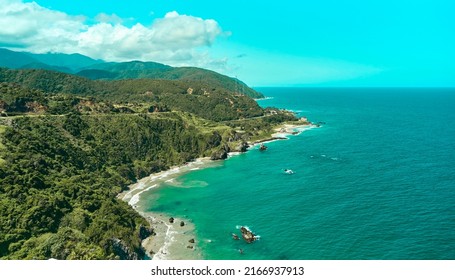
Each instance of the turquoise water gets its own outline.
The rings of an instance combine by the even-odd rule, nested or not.
[[[197,229],[197,237],[206,259],[455,259],[455,89],[342,89],[260,88],[261,92],[273,99],[259,101],[260,105],[291,109],[315,122],[326,122],[321,128],[313,129],[284,141],[269,143],[267,152],[253,150],[220,163],[214,167],[195,171],[178,178],[179,185],[168,185],[157,189],[142,198],[150,210],[193,219]],[[231,235],[239,225],[246,225],[262,237],[253,244],[232,240]],[[296,171],[293,175],[282,174],[285,167]],[[238,251],[239,247],[245,251],[242,256]]]

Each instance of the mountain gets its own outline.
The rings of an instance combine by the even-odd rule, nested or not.
[[[155,69],[165,70],[174,69],[171,66],[155,62],[129,61],[131,62],[123,62],[119,63],[113,62],[108,62],[91,65],[84,68],[89,69],[103,70],[113,72],[119,72],[117,73],[123,72],[136,71],[157,70]]]
[[[135,79],[152,79],[173,80],[194,81],[203,84],[206,89],[221,88],[232,92],[239,95],[244,95],[254,98],[263,98],[262,94],[249,87],[244,83],[237,79],[226,76],[213,71],[194,67],[172,67],[161,63],[136,61],[126,62],[105,62],[101,60],[96,60],[80,54],[62,54],[58,53],[36,54],[24,52],[16,52],[6,49],[0,48],[0,67],[4,67],[16,69],[42,69],[74,74],[94,80],[112,80]]]
[[[79,54],[68,54],[56,53],[34,54],[30,53],[29,56],[33,58],[42,63],[54,66],[62,67],[71,69],[73,71],[77,71],[82,68],[88,67],[95,64],[102,63],[102,60],[96,60],[86,56]]]
[[[55,53],[37,54],[25,52],[17,52],[2,48],[0,48],[0,67],[4,67],[16,69],[20,69],[24,68],[29,69],[44,69],[48,70],[61,71],[69,73],[73,73],[79,71],[79,69],[90,66],[90,65],[102,63],[102,60],[95,60],[89,57],[79,54],[67,54]]]
[[[131,61],[133,62],[113,63],[105,63],[93,65],[75,74],[92,79],[111,79],[115,80],[124,79],[138,79],[142,78],[155,79],[174,80],[195,81],[205,83],[207,87],[215,86],[224,88],[237,94],[242,94],[254,98],[262,98],[263,95],[250,88],[240,80],[226,76],[210,70],[193,67],[172,67],[167,65],[151,62]]]
[[[26,53],[16,52],[7,49],[1,48],[0,49],[0,67],[5,67],[15,69],[21,68],[22,66],[34,63],[39,63],[39,61],[35,59]]]

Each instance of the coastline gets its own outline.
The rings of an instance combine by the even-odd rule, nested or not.
[[[140,203],[140,195],[145,192],[159,187],[163,183],[170,182],[188,172],[217,165],[220,161],[214,161],[207,157],[202,158],[198,158],[191,162],[186,163],[182,165],[173,167],[168,170],[152,174],[139,180],[134,184],[130,185],[127,190],[116,196],[130,205],[142,216],[149,221],[150,225],[153,230],[153,234],[142,241],[142,245],[148,257],[154,260],[190,260],[205,259],[198,245],[199,241],[195,235],[195,226],[188,217],[171,217],[165,214],[155,212],[145,211]],[[254,141],[248,143],[249,147],[248,150],[252,150],[257,145],[263,143],[267,143],[280,140],[287,140],[292,135],[298,135],[305,131],[319,126],[309,123],[305,124],[284,124],[277,126],[271,136],[267,138]],[[229,152],[228,158],[241,154],[240,152]],[[171,218],[175,219],[172,224],[170,221]],[[179,226],[182,221],[185,226]]]
[[[196,237],[194,233],[195,228],[190,219],[181,217],[175,218],[162,213],[146,211],[140,203],[140,195],[145,192],[158,187],[163,183],[173,182],[174,179],[188,172],[212,166],[215,166],[215,162],[214,162],[207,157],[203,158],[198,158],[194,161],[180,166],[175,166],[167,170],[152,174],[137,181],[137,183],[130,185],[127,190],[116,196],[130,205],[142,216],[149,222],[150,226],[153,230],[153,234],[142,241],[142,245],[148,257],[154,260],[163,260],[167,259],[178,260],[193,260],[202,259],[202,254],[198,249]],[[171,224],[170,220],[171,218],[175,219]],[[179,226],[182,221],[185,226]],[[194,244],[188,241],[194,239]]]

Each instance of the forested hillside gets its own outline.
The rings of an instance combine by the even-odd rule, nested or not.
[[[284,121],[296,120],[292,114],[273,109],[263,110],[251,99],[214,86],[210,88],[196,82],[153,80],[94,81],[76,76],[44,70],[20,70],[0,69],[0,259],[140,259],[145,256],[140,241],[152,233],[148,223],[128,205],[115,197],[127,186],[146,175],[195,159],[201,156],[211,156],[215,158],[229,150],[242,150],[245,142],[266,137],[275,125]]]
[[[99,115],[81,116],[75,112],[64,116],[23,117],[15,118],[10,126],[0,125],[1,139],[1,151],[0,176],[1,180],[0,197],[0,257],[19,259],[41,258],[77,259],[142,258],[143,254],[140,248],[140,228],[148,223],[116,196],[124,187],[149,174],[203,155],[220,144],[219,135],[213,132],[203,132],[190,125],[175,114],[169,113],[164,116],[144,115]]]
[[[84,97],[93,97],[108,102],[125,103],[145,103],[169,110],[179,110],[193,113],[201,117],[216,121],[255,117],[263,115],[263,111],[254,100],[243,95],[236,94],[216,85],[208,85],[204,82],[186,81],[153,80],[149,79],[108,81],[96,81],[76,76],[58,72],[43,70],[12,70],[0,67],[0,82],[18,85],[28,91],[32,90],[44,92],[49,96],[60,94],[69,94]],[[150,108],[146,108],[138,112],[144,112]],[[9,107],[5,109],[10,112]]]
[[[120,80],[123,79],[140,79],[142,78],[168,80],[178,80],[190,82],[196,82],[206,87],[214,87],[221,88],[239,94],[245,95],[254,98],[262,98],[263,95],[250,88],[240,80],[223,75],[209,70],[193,67],[171,67],[166,65],[155,63],[149,63],[136,61],[131,62],[117,63],[107,63],[92,65],[81,71],[75,74],[92,79]]]

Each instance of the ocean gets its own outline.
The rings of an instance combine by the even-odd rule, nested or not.
[[[291,110],[313,122],[319,122],[323,125],[284,140],[267,143],[268,150],[262,153],[255,147],[248,152],[211,165],[207,168],[192,171],[141,194],[140,205],[146,210],[188,219],[194,222],[197,245],[204,259],[255,259],[278,260],[325,259],[384,260],[411,259],[455,259],[455,89],[395,88],[257,88],[269,98],[257,102],[264,107],[272,106]],[[232,239],[232,233],[239,234],[239,226],[247,226],[261,238],[252,244]],[[292,169],[295,173],[288,176],[282,169]]]

